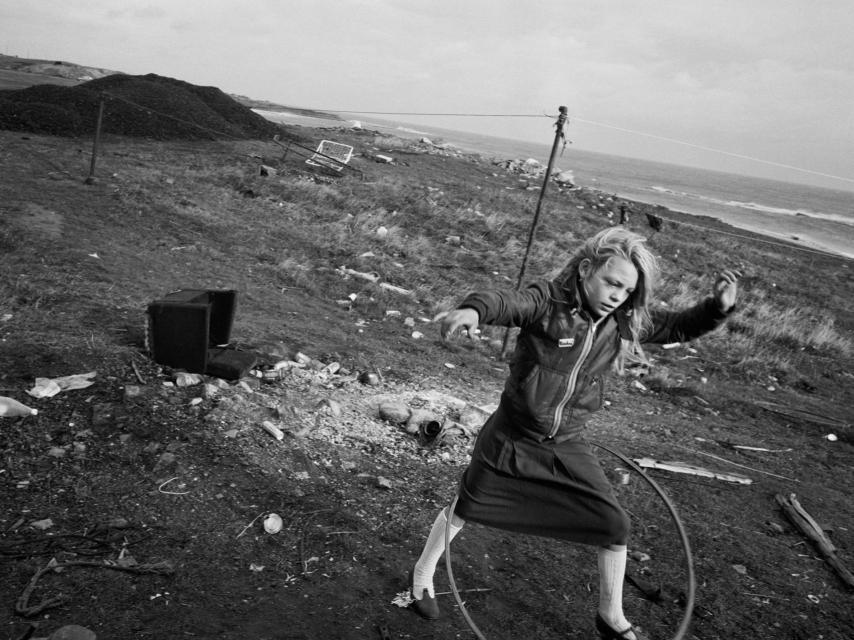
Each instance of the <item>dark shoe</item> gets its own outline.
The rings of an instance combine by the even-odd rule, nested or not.
[[[411,569],[408,575],[409,590],[413,600],[410,606],[417,614],[426,619],[433,620],[440,618],[440,612],[436,598],[429,595],[429,591],[425,588],[421,595],[421,599],[416,598],[413,589],[413,572]]]
[[[638,640],[647,640],[646,636],[642,634],[639,630],[630,625],[627,629],[620,631],[615,630],[606,623],[599,613],[596,614],[595,625],[601,639],[604,640],[627,640],[630,638],[629,633],[633,633]]]

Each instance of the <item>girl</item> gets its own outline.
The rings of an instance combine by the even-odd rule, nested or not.
[[[461,478],[457,506],[449,529],[453,538],[468,520],[503,529],[556,538],[597,546],[601,596],[594,624],[603,640],[637,640],[639,636],[623,614],[622,595],[630,520],[615,498],[610,484],[583,434],[585,421],[603,404],[603,378],[613,365],[620,372],[627,358],[641,355],[641,343],[686,342],[718,327],[735,306],[738,282],[734,271],[722,271],[714,284],[712,296],[681,313],[650,309],[651,294],[657,273],[657,263],[642,237],[621,227],[605,229],[586,241],[555,281],[534,283],[519,291],[472,293],[442,319],[441,336],[446,340],[460,330],[472,337],[480,323],[521,328],[498,410],[488,419],[477,437],[470,464]],[[447,510],[441,511],[434,522],[423,551],[411,573],[412,608],[424,618],[435,619],[440,615],[433,588],[433,573],[444,551]]]

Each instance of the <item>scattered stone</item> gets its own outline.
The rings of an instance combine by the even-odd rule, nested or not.
[[[747,568],[743,565],[739,564],[735,564],[731,566],[735,571],[741,575],[746,575],[747,573]]]
[[[177,460],[175,454],[170,452],[165,452],[160,455],[157,461],[154,468],[155,473],[162,471],[175,466]]]
[[[48,640],[97,640],[97,635],[89,629],[78,625],[66,625],[54,631],[48,638]]]
[[[45,530],[50,528],[54,526],[54,524],[50,518],[30,522],[30,526],[36,529],[41,530]]]
[[[401,402],[385,402],[379,405],[379,414],[380,418],[389,422],[396,424],[401,424],[406,422],[410,419],[411,411],[407,405]]]
[[[392,485],[391,481],[386,478],[382,476],[378,476],[376,480],[376,484],[378,488],[385,489],[389,490],[392,489]]]
[[[180,372],[176,374],[175,383],[178,387],[183,387],[192,386],[203,383],[204,379],[201,374],[193,373]]]
[[[61,458],[65,456],[67,452],[65,448],[61,447],[51,447],[47,455],[51,457],[57,458]]]
[[[630,553],[630,557],[634,560],[640,562],[647,562],[650,560],[650,556],[646,553],[634,550]]]
[[[127,400],[137,398],[141,396],[143,392],[142,386],[137,385],[126,385],[124,389],[124,399]]]

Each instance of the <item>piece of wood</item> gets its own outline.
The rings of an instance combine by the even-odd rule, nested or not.
[[[651,468],[691,475],[705,477],[747,485],[753,483],[752,479],[742,475],[714,471],[701,467],[680,462],[667,462],[659,461],[649,458],[634,459],[635,463],[644,468]]]
[[[821,528],[817,526],[811,517],[804,517],[805,511],[798,502],[795,494],[791,494],[787,497],[781,494],[776,494],[775,498],[789,520],[817,549],[821,553],[825,560],[850,589],[854,589],[854,575],[844,565],[835,552],[835,548],[829,541]]]

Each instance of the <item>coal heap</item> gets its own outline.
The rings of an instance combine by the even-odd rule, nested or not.
[[[101,131],[105,133],[163,140],[178,139],[188,140],[233,138],[244,139],[268,138],[283,132],[278,125],[263,118],[215,87],[202,87],[178,80],[153,74],[138,76],[114,74],[71,87],[52,85],[37,85],[14,91],[0,91],[0,129],[64,136],[92,135],[95,131],[101,94],[106,98]]]

